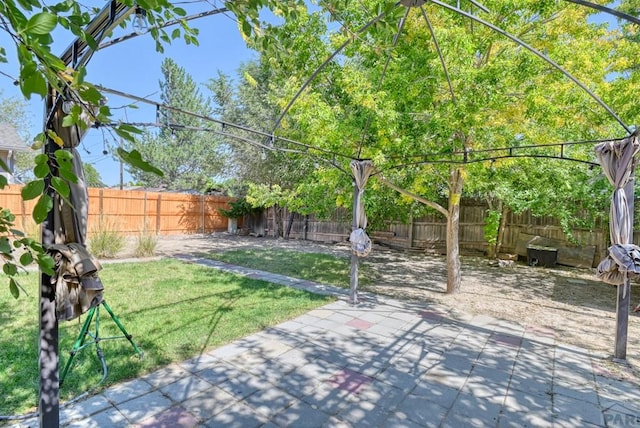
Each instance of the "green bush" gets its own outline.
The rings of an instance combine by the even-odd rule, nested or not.
[[[136,239],[136,243],[134,253],[135,257],[150,257],[155,255],[158,241],[158,237],[155,235],[147,233],[143,233],[138,235]]]
[[[222,215],[228,218],[240,218],[246,215],[249,215],[257,213],[261,211],[261,207],[253,207],[245,198],[241,198],[241,199],[234,201],[229,202],[228,205],[232,208],[228,210],[221,208],[217,209]]]
[[[101,220],[96,228],[92,230],[91,238],[89,239],[88,246],[90,253],[99,258],[113,258],[124,249],[126,242],[125,237],[118,232],[114,223],[108,220]]]

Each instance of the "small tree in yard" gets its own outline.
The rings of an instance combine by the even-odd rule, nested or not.
[[[284,237],[284,232],[282,227],[283,221],[282,212],[284,207],[289,206],[289,202],[293,196],[293,193],[282,188],[278,185],[269,186],[250,183],[247,194],[246,200],[252,207],[259,207],[264,209],[273,208],[274,212],[274,218],[273,231],[274,237]]]

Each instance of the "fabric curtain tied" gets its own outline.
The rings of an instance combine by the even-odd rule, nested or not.
[[[47,250],[55,262],[55,275],[51,277],[51,282],[54,286],[56,299],[56,310],[58,319],[62,321],[74,319],[102,302],[104,286],[96,273],[103,268],[98,260],[91,256],[83,246],[77,243],[71,243],[66,245],[62,244],[53,245]]]
[[[53,244],[46,249],[55,261],[55,274],[50,279],[55,288],[56,312],[58,320],[63,321],[74,319],[96,306],[102,303],[104,287],[97,273],[102,267],[96,258],[89,254],[85,246],[87,234],[88,206],[88,193],[80,155],[76,148],[80,140],[80,136],[70,130],[73,128],[56,129],[64,133],[65,149],[73,155],[72,166],[77,182],[69,183],[70,193],[68,200],[55,193],[54,198],[53,218],[54,228]]]
[[[350,236],[351,249],[353,254],[360,257],[365,257],[371,252],[372,243],[365,230],[367,226],[367,217],[365,212],[364,201],[363,197],[367,182],[370,175],[373,170],[373,163],[369,160],[352,160],[350,165],[358,191],[355,195],[354,208],[355,227]]]
[[[637,246],[632,245],[633,239],[632,209],[633,195],[633,182],[634,159],[640,148],[637,133],[622,140],[601,143],[596,146],[595,151],[605,175],[614,188],[611,200],[610,211],[610,237],[612,245],[609,249],[609,255],[600,262],[597,271],[597,277],[605,282],[618,285],[623,284],[627,275],[630,279],[635,278],[637,273],[636,261],[640,252]]]
[[[608,284],[618,285],[624,284],[626,277],[636,281],[640,279],[640,247],[633,244],[617,244],[609,247],[609,255],[599,263],[597,270],[597,277]]]

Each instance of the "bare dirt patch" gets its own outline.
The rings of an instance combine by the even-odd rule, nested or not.
[[[511,267],[492,266],[486,258],[462,257],[462,284],[460,294],[446,295],[446,261],[444,256],[420,254],[376,246],[369,257],[363,260],[377,274],[373,285],[367,286],[366,291],[387,295],[397,298],[436,303],[445,307],[453,317],[457,314],[486,315],[523,325],[527,328],[555,335],[556,341],[590,349],[605,359],[613,354],[616,323],[616,288],[596,280],[592,270],[560,267],[554,268],[531,267],[521,262]],[[157,248],[158,255],[169,256],[181,253],[193,254],[226,251],[232,249],[275,248],[309,252],[321,252],[349,258],[348,243],[324,244],[307,241],[237,236],[225,234],[176,236],[160,237]],[[640,317],[631,312],[628,327],[627,360],[632,367],[639,367],[640,355]],[[636,377],[631,370],[619,365],[610,367],[625,377]],[[633,306],[640,300],[632,296]]]

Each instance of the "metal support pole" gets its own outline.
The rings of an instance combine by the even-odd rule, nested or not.
[[[631,286],[628,274],[625,274],[625,283],[617,286],[616,323],[616,335],[614,345],[614,358],[617,360],[626,360],[628,336],[628,332],[629,310],[631,302]],[[631,218],[632,230],[629,244],[633,244],[634,204],[634,186],[635,158],[632,162],[630,177],[624,188],[628,207],[628,214]]]
[[[58,341],[58,322],[56,312],[55,289],[50,276],[42,271],[40,280],[39,345],[39,370],[40,374],[39,405],[39,424],[41,428],[57,428],[59,424],[59,377],[58,366],[59,362]],[[50,211],[42,225],[41,241],[45,249],[54,244],[55,231],[53,211]],[[46,99],[45,112],[45,117],[49,117],[54,100],[52,93]],[[53,156],[55,149],[55,143],[49,139],[45,146],[44,151],[46,155]],[[48,196],[54,197],[51,184],[51,175],[44,178]],[[55,165],[50,165],[52,169],[52,174],[55,173]],[[48,126],[45,122],[45,131]]]
[[[354,304],[358,304],[358,293],[357,289],[358,285],[358,267],[359,257],[352,253],[351,256],[350,283],[350,288],[349,303]],[[355,180],[353,184],[354,186],[353,209],[352,231],[358,229],[357,216],[357,206],[359,190]]]
[[[630,300],[630,294],[631,290],[630,281],[627,274],[624,284],[618,285],[617,288],[616,323],[616,330],[614,359],[619,360],[625,360],[626,358],[628,335],[628,324]]]
[[[41,428],[59,428],[59,391],[60,385],[59,374],[58,324],[56,312],[55,290],[49,275],[41,272],[39,327],[39,366],[40,378],[39,401],[39,424]],[[133,11],[132,7],[115,0],[111,0],[94,18],[85,29],[86,33],[91,35],[98,43],[124,20]],[[62,101],[58,93],[51,86],[45,101],[44,129],[45,133],[51,129],[70,129],[62,127]],[[87,43],[77,37],[60,57],[64,64],[75,69],[86,64],[94,53]],[[54,244],[56,235],[59,231],[55,230],[53,211],[50,211],[42,225],[42,243],[45,250]],[[46,193],[52,198],[56,197],[51,183],[52,177],[57,175],[57,169],[54,161],[50,161],[51,174],[45,178]],[[73,147],[73,139],[77,137],[79,141],[85,132],[78,132],[77,126],[75,134],[68,131],[66,135],[59,135],[64,141],[65,147]],[[52,158],[58,146],[49,138],[44,148],[44,154]]]

